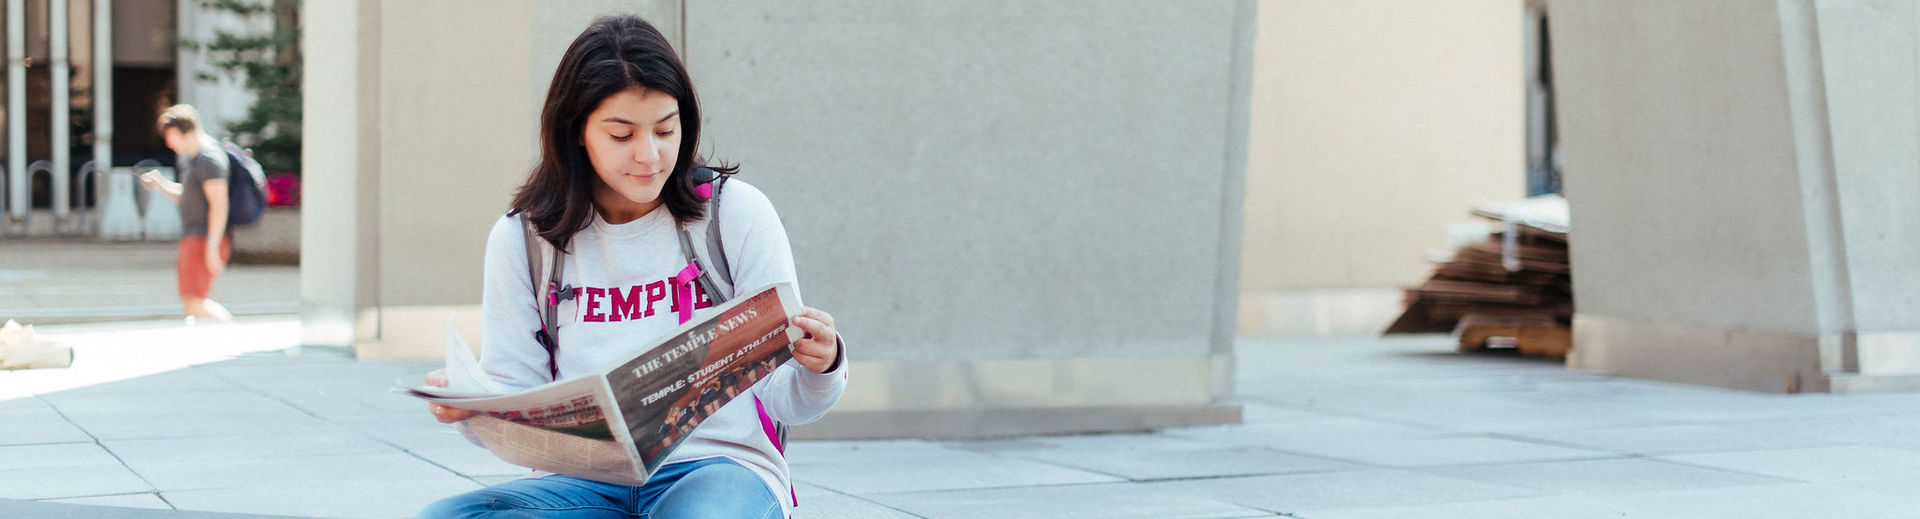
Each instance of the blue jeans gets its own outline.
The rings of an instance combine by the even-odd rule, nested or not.
[[[742,465],[725,458],[710,458],[662,466],[644,485],[638,487],[592,481],[561,475],[519,479],[443,499],[427,507],[418,518],[485,518],[652,519],[780,519],[783,515],[783,508],[760,477]]]

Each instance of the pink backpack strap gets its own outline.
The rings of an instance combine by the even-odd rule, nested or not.
[[[784,445],[778,427],[775,422],[766,411],[762,402],[756,395],[753,396],[756,409],[764,433],[770,441],[783,456],[784,454]]]
[[[693,312],[694,298],[694,289],[693,282],[700,274],[701,270],[697,263],[691,262],[672,278],[676,288],[676,304],[678,308],[678,319],[680,324],[684,324],[690,320]]]
[[[754,401],[763,432],[780,453],[784,456],[784,443],[778,427],[775,422],[766,411],[762,402],[757,395],[753,395]],[[790,496],[793,506],[798,506],[797,492],[790,486]]]

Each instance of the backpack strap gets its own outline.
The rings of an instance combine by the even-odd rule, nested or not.
[[[720,219],[721,215],[720,206],[720,197],[724,184],[729,177],[722,175],[712,182],[712,193],[708,200],[707,217],[709,221],[707,246],[708,250],[708,257],[713,264],[714,271],[729,289],[728,293],[731,294],[732,278],[729,265],[723,244]]]
[[[535,340],[549,353],[549,368],[550,380],[557,380],[557,332],[560,324],[557,320],[557,309],[560,301],[573,299],[573,289],[559,285],[564,271],[564,261],[560,261],[559,251],[537,234],[531,221],[527,219],[525,213],[520,213],[525,239],[531,286],[540,319],[541,328],[533,333]]]
[[[717,274],[713,264],[696,252],[693,246],[690,231],[682,224],[678,229],[678,236],[683,254],[689,265],[689,269],[682,274],[693,274],[692,281],[697,282],[716,306],[733,297],[733,287],[729,280],[724,279],[724,275]],[[683,311],[689,311],[688,305],[682,305]]]
[[[690,232],[685,225],[678,225],[678,236],[682,252],[689,264],[698,268],[696,280],[716,305],[733,297],[735,289],[725,255],[719,226],[721,189],[727,177],[702,167],[695,173],[716,178],[710,181],[711,193],[707,200],[708,212],[707,253],[704,257],[697,252],[693,244]]]

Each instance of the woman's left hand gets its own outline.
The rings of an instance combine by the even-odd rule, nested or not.
[[[791,325],[797,327],[807,334],[793,345],[793,355],[802,365],[816,373],[824,373],[836,364],[838,353],[838,337],[832,316],[821,310],[808,307],[802,309],[801,314],[791,319]]]

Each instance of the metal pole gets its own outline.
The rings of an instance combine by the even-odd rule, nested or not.
[[[190,104],[196,101],[196,76],[193,72],[194,65],[199,63],[189,45],[178,45],[176,51],[175,72],[176,76],[175,89],[175,97],[170,103],[175,104]],[[176,38],[182,41],[204,41],[197,32],[195,7],[198,1],[177,1],[176,6]],[[208,106],[195,106],[202,113],[201,128],[205,129],[207,124]]]
[[[112,27],[111,22],[112,0],[94,0],[93,21],[93,78],[94,134],[93,161],[100,178],[111,173],[112,141],[114,133],[113,118],[113,87]]]
[[[71,89],[70,85],[71,67],[69,56],[69,0],[50,0],[49,7],[51,14],[50,30],[51,44],[51,84],[52,96],[50,125],[53,161],[53,204],[55,229],[64,229],[68,221],[70,202],[69,198],[71,178],[70,150],[71,124]]]
[[[26,165],[25,80],[25,51],[24,0],[6,0],[7,18],[6,27],[8,67],[7,82],[7,110],[8,162],[7,170],[9,190],[8,213],[9,225],[26,223],[29,209],[28,174]]]

